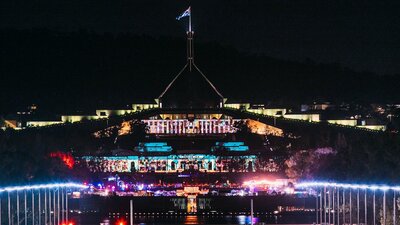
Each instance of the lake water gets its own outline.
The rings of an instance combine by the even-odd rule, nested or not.
[[[201,224],[250,224],[251,217],[247,215],[187,215],[185,216],[138,216],[134,217],[134,224],[147,225],[151,224],[156,225],[184,224],[188,225]],[[287,215],[283,216],[275,215],[255,215],[252,223],[271,224],[312,224],[315,218],[313,215]],[[109,225],[120,224],[117,222],[121,222],[125,225],[129,225],[129,217],[123,216],[111,216],[111,218],[103,217],[104,218],[94,215],[89,216],[78,216],[74,217],[77,223],[83,225],[101,225],[99,224]]]

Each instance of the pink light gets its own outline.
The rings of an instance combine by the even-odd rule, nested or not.
[[[271,186],[283,186],[286,184],[282,181],[278,181],[264,180],[249,180],[251,181],[246,181],[242,184],[245,186],[251,186],[249,187],[260,186],[266,185]]]

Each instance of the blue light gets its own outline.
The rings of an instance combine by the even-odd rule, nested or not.
[[[247,146],[237,146],[233,147],[228,147],[228,150],[231,151],[248,151],[249,149],[249,147]]]
[[[216,151],[214,150],[218,147],[222,147],[228,151],[248,151],[249,149],[249,147],[245,145],[244,146],[244,142],[216,142],[216,146],[212,147],[212,151]]]
[[[172,151],[172,147],[167,145],[167,143],[165,142],[156,142],[142,143],[141,141],[136,149],[140,152],[170,152]]]
[[[356,184],[341,183],[325,182],[301,182],[296,185],[296,187],[301,187],[305,188],[312,187],[334,187],[339,188],[362,189],[387,191],[389,190],[400,191],[400,186],[396,186],[376,185]]]
[[[244,142],[216,142],[216,145],[219,146],[230,147],[239,146],[243,146],[244,144]]]
[[[178,177],[181,178],[185,178],[190,177],[190,175],[184,174],[179,174]]]
[[[33,190],[43,189],[56,188],[89,188],[87,187],[89,186],[76,183],[57,183],[53,184],[48,184],[32,185],[20,186],[16,186],[10,187],[0,188],[0,193],[3,192],[12,192],[16,191]]]

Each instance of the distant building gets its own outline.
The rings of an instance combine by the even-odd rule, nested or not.
[[[99,109],[92,112],[82,113],[63,114],[58,116],[44,117],[37,113],[37,105],[31,105],[27,111],[22,111],[5,117],[3,128],[23,129],[29,127],[38,127],[79,122],[85,120],[94,120],[107,118],[115,116],[121,116],[145,110],[159,109],[160,113],[142,121],[148,125],[150,134],[182,134],[193,133],[200,134],[233,132],[232,124],[238,119],[248,119],[246,118],[232,118],[228,115],[224,115],[216,109],[230,108],[266,116],[278,117],[290,120],[299,120],[317,123],[321,122],[330,124],[376,130],[386,130],[386,125],[381,122],[368,120],[360,116],[349,117],[340,114],[344,111],[351,113],[348,105],[341,105],[337,106],[329,102],[316,102],[301,105],[299,110],[294,110],[287,107],[279,107],[251,102],[244,102],[232,101],[224,97],[214,84],[207,77],[195,63],[193,41],[194,33],[187,31],[187,61],[185,65],[173,79],[161,94],[154,101],[133,103],[129,109]],[[377,104],[374,110],[381,113],[385,110]],[[260,126],[253,123],[253,128],[260,133]],[[202,113],[193,113],[197,110],[206,111]],[[178,108],[178,112],[170,112]],[[278,129],[272,133],[279,133]],[[268,128],[269,132],[274,129]],[[340,112],[332,117],[336,112]]]

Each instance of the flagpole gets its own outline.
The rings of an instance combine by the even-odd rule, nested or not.
[[[191,13],[192,15],[191,10],[191,6],[189,6],[189,32],[193,31],[192,30],[191,25]]]
[[[187,34],[188,36],[188,50],[189,54],[188,57],[189,71],[192,71],[193,57],[193,35],[191,23],[191,7],[190,5],[188,9],[189,11],[189,30]]]

